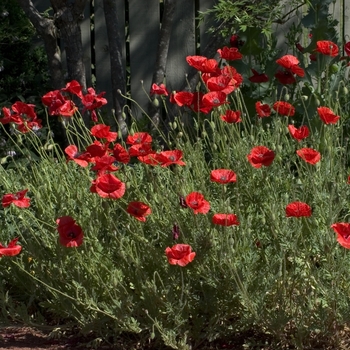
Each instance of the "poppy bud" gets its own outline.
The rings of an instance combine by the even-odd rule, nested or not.
[[[122,117],[125,121],[127,117],[127,116],[125,112],[122,113]]]
[[[290,96],[287,92],[284,96],[284,100],[287,101],[290,99]]]
[[[7,162],[7,156],[2,158],[1,157],[0,164],[6,164]]]
[[[182,138],[183,136],[183,132],[179,132],[177,135],[177,138]]]
[[[214,131],[216,127],[215,122],[211,121],[210,124],[211,127],[213,131]]]
[[[175,130],[177,127],[177,123],[175,122],[173,122],[173,129]]]
[[[345,95],[349,94],[348,93],[348,89],[344,86],[342,90],[342,93]]]
[[[302,95],[301,98],[303,101],[307,101],[308,100],[308,96],[306,95]]]
[[[330,72],[333,74],[337,73],[339,71],[339,67],[335,64],[334,64],[330,66]]]
[[[156,97],[152,102],[152,103],[155,107],[159,107],[159,101]]]
[[[218,146],[214,143],[212,147],[213,147],[214,150],[217,150],[218,148]]]

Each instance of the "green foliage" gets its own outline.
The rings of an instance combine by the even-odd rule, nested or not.
[[[1,47],[0,56],[0,105],[6,105],[19,99],[26,100],[32,102],[38,102],[38,96],[42,95],[48,88],[48,83],[49,79],[47,69],[46,55],[43,47],[35,44],[36,33],[33,27],[16,0],[3,0],[0,5],[0,43]]]
[[[207,16],[215,18],[216,26],[211,28],[209,32],[216,32],[219,30],[220,35],[224,38],[230,37],[232,34],[237,33],[245,32],[250,28],[257,28],[264,35],[268,38],[270,38],[272,33],[272,24],[277,23],[285,23],[290,17],[294,15],[296,10],[303,5],[310,3],[306,0],[295,0],[287,2],[290,10],[286,11],[285,1],[277,0],[270,0],[266,1],[262,0],[233,0],[220,0],[213,8],[201,13],[199,18],[202,20]]]

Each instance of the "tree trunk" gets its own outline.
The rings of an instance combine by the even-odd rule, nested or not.
[[[62,67],[60,49],[57,43],[57,30],[55,26],[54,21],[50,19],[42,17],[33,4],[31,0],[18,0],[18,2],[29,19],[32,23],[38,33],[42,38],[44,42],[44,45],[48,61],[49,70],[51,78],[51,84],[53,89],[61,89],[64,85],[64,80],[62,71]]]
[[[165,0],[164,5],[164,9],[161,28],[158,46],[157,54],[157,58],[154,71],[152,80],[152,84],[159,84],[163,83],[165,76],[167,59],[172,27],[174,17],[175,13],[176,4],[176,0]],[[157,95],[152,95],[151,98],[152,102],[149,103],[148,110],[149,115],[152,121],[152,128],[157,128],[161,119],[161,105],[156,106],[153,102]]]
[[[83,88],[83,91],[86,91],[86,77],[83,59],[83,49],[81,35],[80,23],[84,17],[83,13],[87,0],[77,0],[69,3],[65,0],[51,0],[51,3],[54,10],[54,16],[55,24],[59,31],[60,38],[66,51],[67,68],[69,80],[77,80]]]
[[[59,31],[62,42],[66,52],[66,57],[68,76],[69,81],[74,80],[78,81],[82,87],[83,92],[86,93],[86,74],[83,59],[83,49],[80,24],[84,17],[84,9],[87,3],[87,0],[77,0],[68,3],[66,0],[51,0],[51,3],[54,10],[54,14],[55,24]],[[90,118],[89,113],[82,113],[83,108],[81,102],[78,98],[74,98],[74,101],[79,108],[83,118],[85,125],[89,126],[90,122]]]
[[[103,4],[108,40],[110,59],[111,71],[112,93],[113,105],[119,129],[124,139],[127,136],[128,132],[126,121],[123,117],[123,112],[122,108],[125,104],[125,100],[118,92],[119,89],[125,96],[125,73],[122,58],[122,47],[119,29],[117,4],[115,0],[103,0]]]

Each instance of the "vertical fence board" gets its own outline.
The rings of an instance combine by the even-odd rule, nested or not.
[[[186,60],[186,56],[196,54],[195,25],[195,12],[194,1],[182,0],[177,0],[176,5],[176,11],[172,31],[169,49],[166,71],[166,80],[168,89],[172,90],[176,90],[180,89],[185,77],[185,71],[188,66]]]
[[[343,20],[343,38],[345,41],[346,42],[350,41],[350,2],[347,0],[342,0],[343,1],[343,15],[344,13]],[[340,0],[338,0],[338,1],[342,1]]]
[[[94,7],[95,48],[95,60],[96,92],[99,93],[103,91],[107,93],[103,96],[110,102],[106,108],[112,108],[110,101],[112,101],[112,88],[110,74],[111,76],[109,48],[107,33],[105,22],[103,4],[103,0],[95,0]]]
[[[83,53],[83,58],[86,74],[86,81],[87,87],[88,87],[92,86],[91,63],[91,32],[90,15],[90,11],[89,0],[84,11],[84,18],[82,22],[80,28],[81,26]]]
[[[204,17],[204,22],[200,24],[200,54],[203,55],[203,51],[209,42],[211,37],[211,34],[207,32],[211,27],[215,27],[215,20],[212,15],[208,15]],[[215,0],[200,0],[199,6],[199,10],[200,12],[204,12],[208,10],[209,9],[213,8],[217,1]]]
[[[120,9],[120,16],[119,20],[123,49],[123,62],[126,69],[130,67],[131,81],[131,96],[143,107],[147,106],[148,98],[142,88],[140,81],[144,80],[144,88],[148,94],[155,65],[160,25],[159,0],[128,0],[130,52],[128,56],[126,52],[125,33],[125,0],[116,0]],[[180,89],[184,79],[185,70],[187,66],[186,56],[196,54],[197,41],[195,23],[195,0],[178,0],[176,4],[176,12],[169,50],[166,72],[166,79],[167,87],[171,90]],[[90,20],[89,3],[94,0],[89,0],[85,13],[85,17],[81,25],[87,81],[88,86],[92,86],[93,80],[91,73],[91,52],[94,51],[96,62],[96,92],[106,91],[108,99],[111,94],[110,66],[107,35],[102,4],[102,0],[95,0],[94,13],[95,31],[95,47],[91,47],[90,33]],[[330,7],[330,11],[339,22],[339,40],[350,41],[350,0],[337,0],[334,5]],[[286,53],[287,48],[284,44],[285,40],[284,35],[291,25],[301,18],[304,8],[282,25],[274,25],[273,34],[278,39],[278,47],[284,48],[282,54]],[[200,47],[199,54],[211,38],[207,33],[208,25],[212,25],[213,20],[208,18],[199,29],[199,41]],[[51,7],[50,0],[32,0],[37,9],[42,13]],[[219,0],[198,0],[199,11],[204,11],[214,5]],[[66,66],[65,53],[63,48],[62,53],[62,65],[66,72]],[[305,33],[305,38],[300,38],[303,45],[308,46],[309,39]],[[289,11],[288,4],[286,0],[286,12]]]
[[[145,1],[135,0],[129,0],[129,22],[130,44],[130,60],[131,92],[132,98],[138,102],[142,108],[147,109],[148,97],[143,90],[140,81],[142,81],[147,94],[149,94],[153,72],[155,67],[158,44],[160,21],[159,0],[149,0]],[[133,113],[141,113],[136,108]]]

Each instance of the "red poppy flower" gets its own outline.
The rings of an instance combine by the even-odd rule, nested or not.
[[[209,202],[205,200],[203,195],[201,193],[197,192],[191,192],[191,193],[187,195],[185,199],[186,203],[189,208],[193,209],[194,213],[194,214],[203,213],[201,214],[206,214],[210,210],[210,206]]]
[[[21,251],[22,247],[19,245],[17,245],[17,242],[19,238],[13,238],[15,239],[11,240],[7,246],[8,247],[3,246],[0,242],[0,257],[5,256],[14,256],[18,255]]]
[[[99,141],[95,140],[92,144],[86,147],[86,152],[90,154],[91,160],[90,158],[90,162],[94,162],[94,158],[99,158],[104,156],[105,155],[109,154],[111,150],[109,148],[109,143],[102,143]]]
[[[73,94],[81,98],[83,97],[82,92],[82,87],[79,83],[79,82],[75,80],[71,80],[73,81],[67,83],[65,88],[62,88],[61,91],[65,91]]]
[[[317,110],[318,114],[322,121],[326,124],[336,124],[337,122],[340,118],[340,116],[334,114],[332,110],[327,107],[318,107]]]
[[[3,195],[2,200],[2,205],[4,208],[9,206],[13,204],[18,207],[23,208],[28,208],[30,205],[30,198],[25,197],[25,195],[28,191],[28,189],[26,189],[13,194],[7,194]]]
[[[99,138],[105,139],[109,142],[111,142],[115,141],[118,135],[117,132],[111,132],[110,130],[110,126],[104,125],[106,124],[97,124],[91,128],[91,134],[96,137]]]
[[[126,164],[130,162],[130,156],[126,149],[121,145],[117,143],[114,146],[113,150],[113,154],[117,162],[120,162]]]
[[[168,92],[164,84],[156,85],[158,84],[152,84],[151,91],[150,89],[150,94],[152,95],[156,94],[157,95],[161,95],[168,96]]]
[[[317,57],[316,54],[310,54],[309,59],[310,57],[310,61],[317,61]]]
[[[133,216],[138,220],[142,222],[145,222],[146,220],[146,216],[150,215],[151,213],[151,208],[146,204],[142,202],[135,201],[129,203],[127,208],[126,210],[129,214]]]
[[[320,54],[327,55],[333,57],[337,56],[339,52],[339,48],[338,47],[334,42],[330,41],[317,41],[316,46],[316,51],[322,53]]]
[[[77,108],[75,105],[71,100],[67,99],[62,95],[60,90],[49,91],[46,95],[45,94],[42,98],[42,103],[49,108],[49,112],[48,110],[49,115],[54,115],[68,117],[72,117],[77,110]]]
[[[92,182],[92,186],[90,188],[90,192],[97,193],[100,197],[105,198],[119,199],[124,195],[126,187],[124,183],[112,174],[101,174]]]
[[[107,104],[107,100],[101,96],[105,96],[105,92],[102,92],[98,94],[96,94],[95,90],[91,87],[87,89],[88,93],[83,96],[82,101],[85,110],[87,110],[91,111],[97,108],[99,108],[106,104]]]
[[[350,184],[350,174],[347,179],[347,184]]]
[[[235,214],[214,214],[212,218],[212,223],[217,225],[226,226],[239,225],[239,223]]]
[[[314,165],[319,162],[321,158],[321,154],[317,151],[311,148],[303,148],[301,149],[296,151],[296,152],[304,161],[313,165]]]
[[[171,95],[171,102],[176,104],[181,107],[184,106],[191,106],[193,103],[194,94],[190,92],[186,91],[179,91],[181,92],[177,92]]]
[[[350,223],[346,223],[342,222],[343,223],[336,223],[331,225],[331,227],[335,232],[337,235],[337,240],[340,245],[347,249],[350,249]]]
[[[252,76],[248,78],[251,82],[256,83],[261,83],[268,82],[269,80],[268,76],[266,74],[262,73],[258,73],[255,69],[251,69],[252,73],[253,71],[253,76]]]
[[[289,133],[290,131],[291,136],[299,142],[300,141],[308,137],[309,135],[309,131],[308,127],[304,125],[299,128],[297,128],[293,125],[288,125]]]
[[[200,106],[200,110],[204,113],[209,113],[212,108],[228,103],[226,99],[227,95],[224,92],[220,91],[215,91],[204,94],[202,98],[202,106]]]
[[[30,130],[37,131],[42,128],[42,123],[41,125],[42,120],[40,119],[36,119],[31,121],[26,121],[18,125],[17,130],[21,132],[22,133],[26,133],[30,131]]]
[[[253,148],[247,158],[251,165],[256,168],[260,168],[264,165],[265,166],[270,166],[274,160],[275,154],[273,151],[264,146],[258,146]]]
[[[259,117],[261,118],[265,117],[269,117],[271,114],[271,109],[269,105],[267,104],[262,104],[259,100],[255,105],[256,111]]]
[[[132,135],[128,135],[126,141],[126,143],[132,145],[139,144],[152,143],[152,139],[151,135],[146,132],[137,132]]]
[[[236,34],[235,34],[231,36],[230,41],[230,46],[233,47],[239,48],[239,47],[244,45],[244,41],[240,40],[238,35]]]
[[[60,217],[56,220],[57,225],[57,229],[59,234],[59,240],[60,244],[66,247],[79,247],[81,244],[82,246],[84,234],[82,229],[71,216],[64,216]]]
[[[210,77],[210,78],[206,80],[206,84],[210,92],[211,91],[221,91],[228,87],[231,81],[231,78],[227,76],[223,75],[221,75],[214,77]],[[232,92],[234,90],[234,86],[233,88]]]
[[[203,73],[216,73],[220,72],[220,68],[218,66],[218,62],[214,59],[207,59],[206,57],[202,56],[187,56],[186,59],[187,63],[199,71]]]
[[[229,77],[235,81],[236,82],[235,85],[237,88],[243,82],[243,78],[241,74],[239,74],[235,68],[227,65],[228,66],[224,66],[221,70],[221,74]]]
[[[94,158],[95,164],[90,170],[97,171],[100,173],[109,172],[113,172],[118,170],[118,167],[114,166],[114,162],[117,160],[112,156],[108,155],[105,155],[101,157],[96,157]]]
[[[23,102],[19,101],[16,101],[11,107],[14,112],[22,117],[23,117],[26,119],[34,119],[37,117],[36,114],[35,109],[34,111],[35,105],[33,104],[27,104]]]
[[[296,202],[289,203],[286,207],[285,211],[286,215],[286,217],[310,217],[312,213],[312,211],[311,207],[307,204],[303,202],[295,201]]]
[[[130,157],[133,157],[146,156],[146,155],[155,153],[154,149],[153,151],[152,149],[152,145],[147,143],[143,144],[136,144],[132,145],[129,149],[129,153]]]
[[[185,164],[182,160],[183,155],[183,151],[179,150],[169,150],[167,151],[163,151],[158,154],[157,153],[156,159],[159,163],[160,166],[165,167],[175,164],[182,166],[186,165]]]
[[[295,112],[295,108],[289,103],[284,101],[278,101],[274,103],[273,108],[278,114],[285,116],[294,116]]]
[[[177,244],[172,247],[167,247],[165,251],[168,261],[171,265],[178,265],[182,267],[186,266],[186,265],[194,260],[196,253],[192,252],[192,248],[190,245],[184,244]]]
[[[241,112],[239,111],[237,111],[227,110],[225,114],[226,115],[221,115],[220,118],[227,123],[238,123],[242,121],[241,117],[240,119]]]
[[[243,56],[238,50],[238,48],[234,47],[229,48],[229,47],[226,46],[222,48],[224,49],[218,49],[217,51],[222,59],[229,60],[229,61],[234,60],[242,59],[243,57]]]
[[[4,124],[13,123],[11,122],[18,124],[22,122],[21,118],[16,114],[13,114],[9,108],[5,107],[2,108],[2,113],[3,115],[1,119],[0,118],[0,123]]]
[[[347,42],[344,46],[344,50],[347,56],[350,56],[350,42]]]
[[[138,156],[137,159],[141,162],[148,165],[154,166],[161,165],[161,160],[158,159],[159,154],[155,153],[151,153],[144,156]]]
[[[287,71],[280,71],[280,70],[275,74],[275,78],[282,84],[285,85],[292,84],[296,83],[296,80],[294,76],[291,72]]]
[[[300,67],[298,66],[299,62],[299,61],[295,56],[291,55],[286,55],[280,58],[281,59],[276,60],[276,63],[288,70],[294,74],[299,75],[297,76],[303,77],[305,74],[304,70]]]
[[[72,160],[79,165],[83,167],[85,167],[89,164],[91,156],[89,153],[85,152],[79,152],[77,146],[73,145],[69,145],[64,150],[68,157],[67,156],[67,161]]]
[[[237,181],[237,178],[235,173],[234,172],[234,171],[226,169],[217,169],[211,171],[210,178],[211,181],[216,182],[222,184],[233,183]]]

